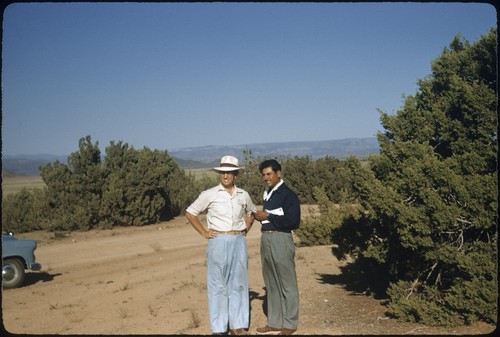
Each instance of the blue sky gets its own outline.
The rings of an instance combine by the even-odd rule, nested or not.
[[[90,135],[103,153],[111,141],[122,141],[134,147],[164,150],[211,145],[234,145],[273,142],[308,141],[372,137],[382,130],[377,109],[393,114],[403,106],[403,96],[416,94],[418,80],[431,74],[431,63],[458,33],[472,43],[497,25],[495,8],[488,4],[472,3],[219,3],[20,3],[8,5],[3,14],[2,79],[2,151],[3,155],[36,154],[67,155],[78,150],[78,139]]]

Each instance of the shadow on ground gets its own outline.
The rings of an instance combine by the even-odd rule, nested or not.
[[[62,275],[61,273],[51,274],[47,272],[28,272],[30,273],[26,273],[24,282],[22,286],[25,287],[30,286],[36,283],[41,282],[49,282],[53,281],[55,277]]]
[[[372,272],[366,272],[366,269],[364,265],[355,263],[351,263],[341,267],[341,274],[318,274],[317,280],[324,284],[341,285],[345,290],[350,292],[355,295],[363,294],[372,296],[376,299],[382,300],[387,298],[386,291],[387,283],[382,276]]]

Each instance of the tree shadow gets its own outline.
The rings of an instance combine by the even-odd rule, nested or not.
[[[388,282],[385,278],[385,274],[381,271],[377,272],[372,269],[367,267],[365,263],[353,262],[341,267],[340,266],[341,274],[318,274],[317,280],[324,284],[340,285],[347,291],[352,293],[352,295],[370,295],[377,299],[382,300],[387,298],[386,290],[387,288]]]

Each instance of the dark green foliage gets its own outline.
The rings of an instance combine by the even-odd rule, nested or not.
[[[196,190],[194,186],[194,177],[186,176],[173,159],[165,152],[147,149],[136,150],[121,142],[117,143],[111,142],[107,148],[104,162],[101,161],[98,143],[93,145],[89,135],[79,141],[79,152],[71,153],[67,166],[57,161],[41,167],[41,175],[47,187],[46,195],[49,209],[49,220],[45,222],[50,224],[47,228],[55,231],[84,230],[95,228],[107,228],[120,225],[133,225],[137,226],[154,223],[170,218],[181,213]]]
[[[319,188],[324,191],[331,201],[338,202],[341,200],[342,194],[345,190],[345,173],[342,169],[342,165],[340,160],[328,156],[314,160],[310,156],[289,158],[282,161],[283,174],[283,178],[286,182],[297,194],[302,204],[315,204],[317,200],[315,198],[315,188]]]
[[[317,204],[316,193],[316,189],[321,189],[331,201],[338,202],[346,198],[349,193],[346,181],[346,176],[347,172],[343,169],[342,161],[329,156],[315,160],[308,156],[303,157],[291,157],[275,158],[282,164],[282,178],[291,189],[294,190],[302,204]],[[267,159],[272,159],[267,157],[261,158],[254,158],[251,150],[244,150],[245,171],[237,179],[237,184],[248,192],[255,203],[262,203],[262,197],[265,186],[261,179],[261,174],[258,169],[260,163]]]
[[[282,160],[281,163],[283,171],[282,178],[291,189],[294,190],[302,204],[314,204],[312,189],[314,185],[311,181],[314,170],[314,162],[309,155],[304,157],[295,157],[292,159]]]
[[[344,164],[341,160],[328,156],[317,159],[314,163],[313,171],[309,175],[313,189],[312,193],[315,201],[321,204],[316,189],[318,188],[325,193],[325,196],[331,201],[335,203],[344,203],[352,201],[349,188],[347,182],[347,172],[344,168]]]
[[[2,231],[7,232],[20,233],[38,230],[43,228],[42,224],[46,217],[48,209],[46,202],[44,189],[35,189],[31,192],[24,188],[18,193],[9,195],[4,198],[2,204]]]
[[[50,163],[41,167],[41,176],[47,187],[47,198],[50,210],[50,229],[55,230],[86,230],[97,227],[100,223],[101,218],[99,214],[99,209],[102,191],[103,178],[101,171],[100,153],[97,142],[95,145],[91,143],[90,135],[79,140],[79,151],[71,154],[68,159],[68,164],[66,165],[57,161],[53,164]]]
[[[472,46],[457,37],[438,59],[433,62],[433,74],[420,82],[417,94],[406,99],[404,106],[396,115],[381,114],[382,124],[386,131],[378,136],[381,154],[370,158],[370,168],[364,168],[354,160],[345,162],[350,171],[352,191],[357,197],[367,214],[362,222],[346,222],[333,236],[334,242],[338,244],[337,257],[344,257],[349,254],[365,259],[370,258],[390,273],[387,278],[391,283],[387,290],[390,313],[400,319],[432,325],[456,325],[481,320],[491,323],[496,323],[498,294],[497,283],[497,158],[496,29]]]
[[[145,148],[141,150],[136,150],[121,142],[116,144],[112,141],[107,149],[103,172],[105,177],[102,205],[103,216],[107,215],[107,221],[111,226],[118,225],[141,225],[159,222],[162,219],[167,219],[179,214],[182,207],[186,203],[189,181],[173,159],[165,152]]]
[[[319,208],[320,214],[315,214],[314,210],[310,212],[312,215],[304,217],[299,228],[294,232],[298,239],[298,246],[328,245],[332,243],[332,231],[341,226],[347,217],[359,217],[359,213],[357,205],[349,204],[344,202],[338,203],[332,202],[326,192],[320,187],[315,186],[314,189],[314,197]]]

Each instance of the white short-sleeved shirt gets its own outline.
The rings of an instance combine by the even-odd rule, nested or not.
[[[226,192],[221,183],[213,188],[203,191],[199,196],[186,210],[188,212],[196,216],[207,210],[207,225],[209,229],[213,229],[219,231],[246,230],[246,225],[244,219],[245,215],[250,215],[251,212],[255,212],[256,208],[247,192],[235,186],[235,192],[232,196]]]

